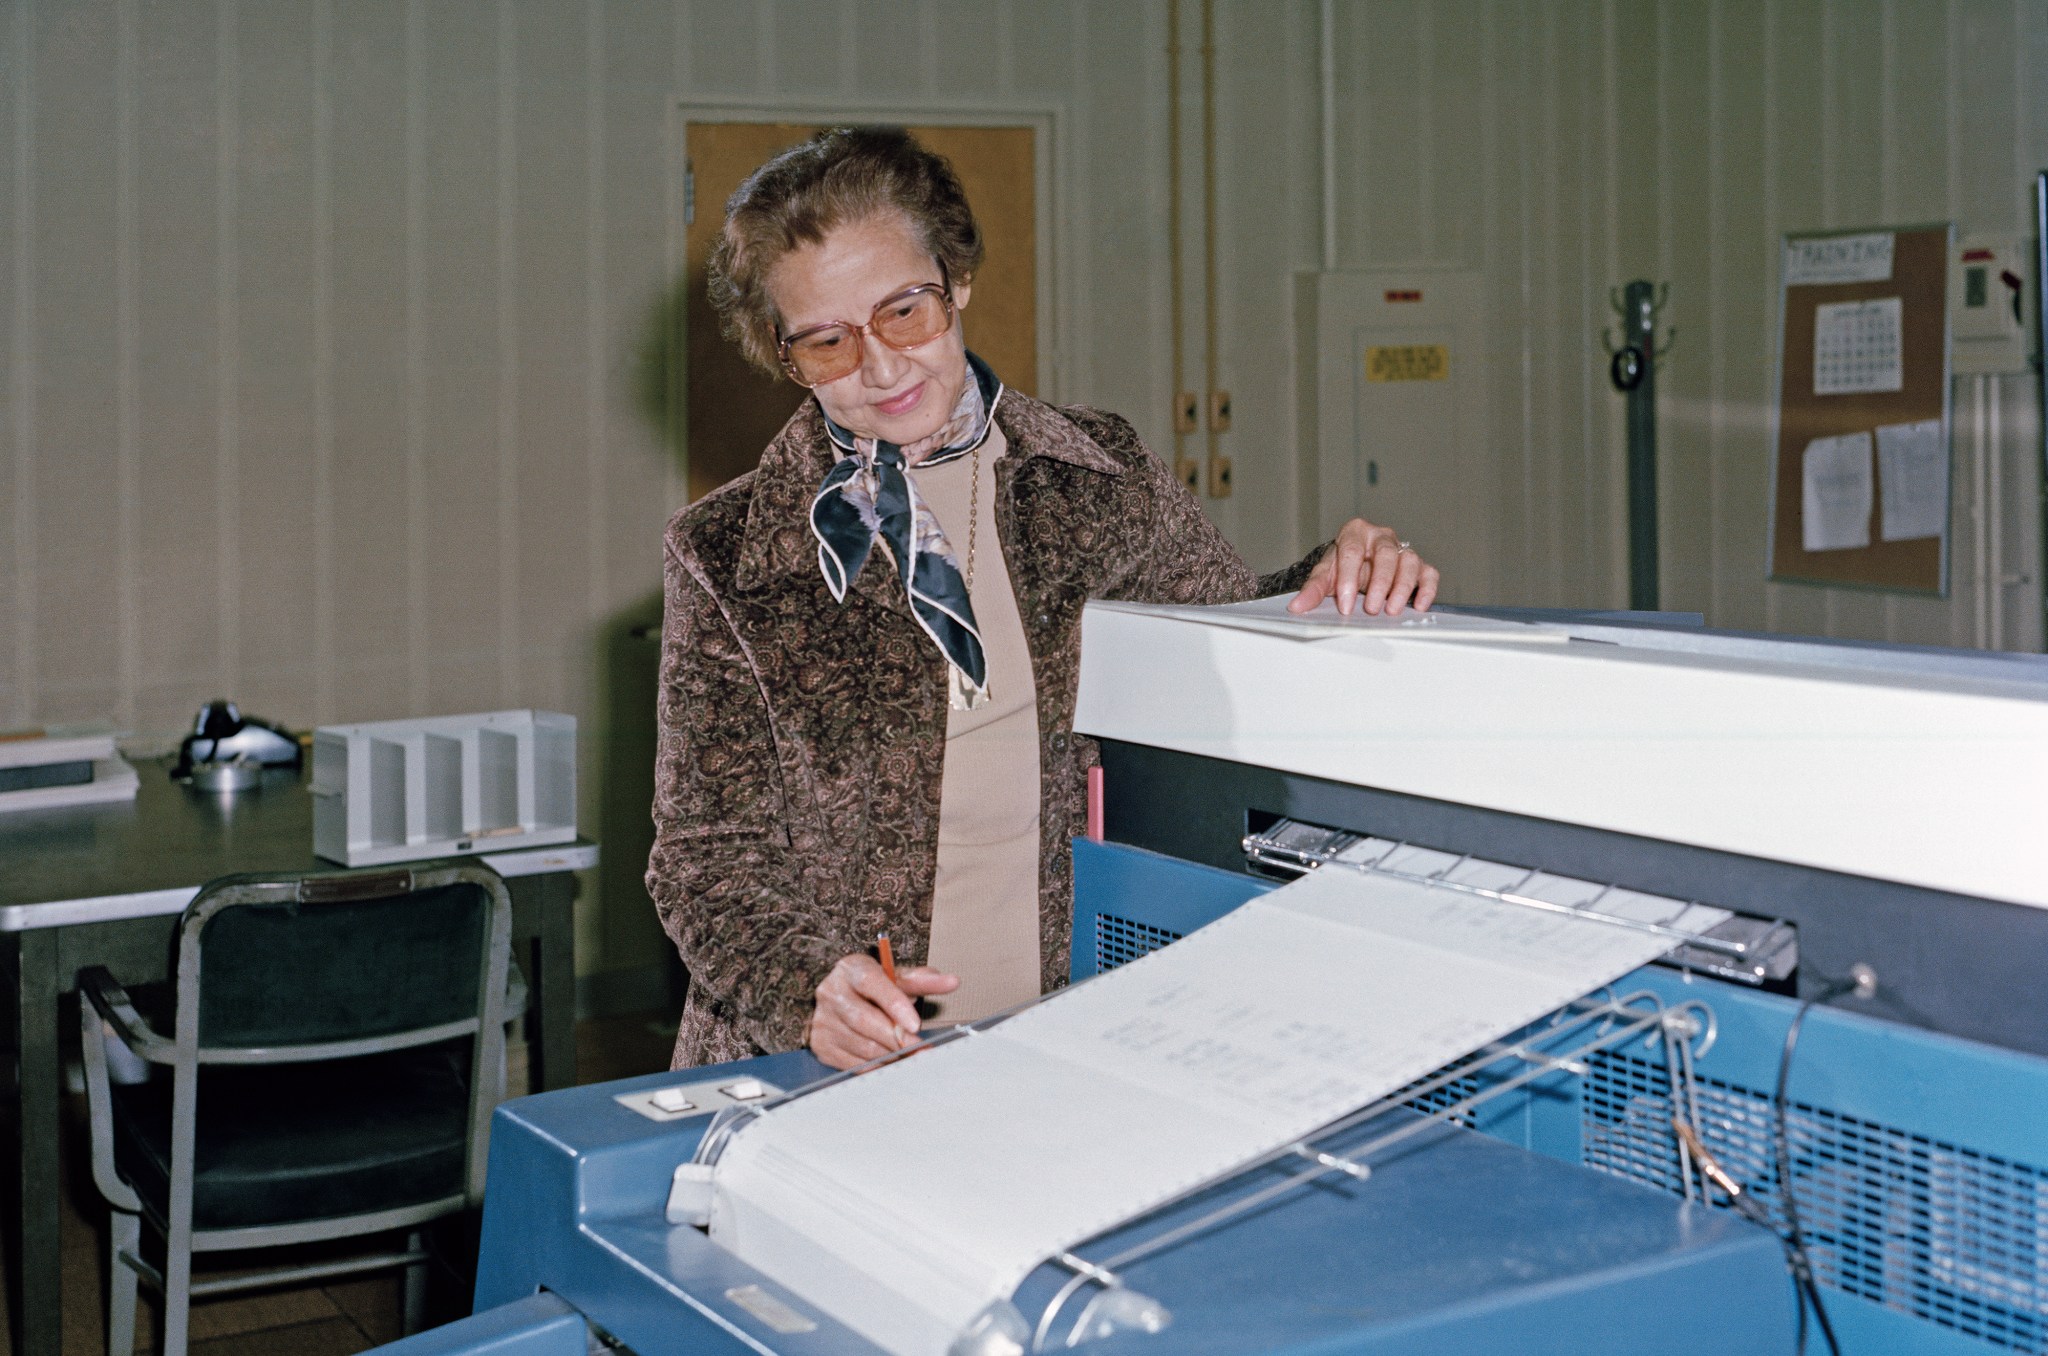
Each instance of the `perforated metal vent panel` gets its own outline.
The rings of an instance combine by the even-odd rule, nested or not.
[[[1095,938],[1098,971],[1107,971],[1180,939],[1184,934],[1108,914],[1099,914],[1096,919]]]
[[[1481,1085],[1475,1078],[1461,1077],[1429,1093],[1406,1098],[1403,1104],[1416,1111],[1426,1113],[1442,1112],[1476,1093]],[[1470,1128],[1474,1122],[1470,1111],[1454,1113],[1448,1118],[1451,1123]]]
[[[1889,1126],[1793,1101],[1788,1107],[1787,1127],[1793,1187],[1817,1276],[1822,1283],[2012,1352],[2048,1353],[2048,1172]],[[1670,1083],[1662,1065],[1612,1053],[1595,1056],[1582,1090],[1582,1156],[1587,1165],[1677,1193],[1681,1189],[1669,1122]],[[1782,1221],[1771,1146],[1772,1114],[1767,1093],[1701,1077],[1697,1090],[1699,1123],[1709,1151]]]

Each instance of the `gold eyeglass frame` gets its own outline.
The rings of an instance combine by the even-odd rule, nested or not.
[[[848,321],[826,322],[778,339],[777,356],[783,369],[793,382],[808,390],[826,382],[806,382],[798,372],[792,356],[793,345],[800,340],[836,327],[844,327],[854,339],[855,362],[844,374],[826,380],[839,380],[858,371],[864,360],[865,335],[897,352],[906,352],[934,341],[952,328],[956,311],[946,270],[942,263],[940,269],[942,281],[935,283],[921,283],[892,294],[875,305],[866,324],[856,325]],[[877,316],[886,308],[908,297],[926,293],[937,295],[945,309],[946,325],[929,338],[908,346],[899,346],[882,337],[874,328]]]

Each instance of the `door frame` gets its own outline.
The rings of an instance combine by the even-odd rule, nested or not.
[[[1055,211],[1056,163],[1066,163],[1061,110],[1050,104],[1015,103],[914,105],[856,99],[736,101],[707,102],[672,97],[668,123],[668,276],[680,277],[685,266],[684,236],[687,226],[684,188],[688,123],[781,122],[800,124],[854,123],[1002,128],[1028,126],[1034,129],[1034,290],[1038,319],[1036,366],[1038,397],[1048,403],[1060,403],[1060,354],[1073,351],[1066,330],[1068,310],[1060,305],[1056,278],[1070,275],[1055,262],[1069,259],[1072,243],[1062,214]]]

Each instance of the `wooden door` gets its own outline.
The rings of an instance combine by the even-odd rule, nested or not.
[[[720,330],[705,289],[705,263],[722,222],[724,203],[745,177],[773,154],[812,135],[817,127],[782,123],[693,122],[687,125],[686,147],[693,184],[694,215],[686,230],[686,330],[685,431],[690,499],[697,498],[756,466],[762,451],[807,394],[784,377],[768,377],[749,366]],[[963,318],[969,345],[1008,385],[1035,395],[1037,359],[1036,306],[1035,129],[1027,127],[922,127],[910,129],[924,145],[947,157],[960,177],[985,239],[986,257]]]

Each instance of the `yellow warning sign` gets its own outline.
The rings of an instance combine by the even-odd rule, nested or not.
[[[1365,355],[1365,373],[1367,381],[1376,382],[1427,381],[1444,380],[1448,375],[1448,347],[1443,345],[1401,345],[1397,346],[1368,346]]]

